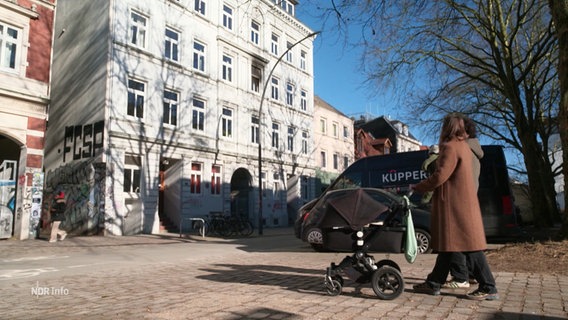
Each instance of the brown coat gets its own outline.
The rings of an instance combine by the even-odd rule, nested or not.
[[[471,138],[466,140],[473,154],[473,160],[472,162],[475,186],[477,191],[479,187],[479,179],[481,166],[480,164],[480,160],[484,155],[484,153],[478,139],[476,138]]]
[[[472,151],[466,142],[455,139],[440,145],[440,155],[437,161],[437,170],[428,178],[415,185],[414,189],[418,192],[434,191],[432,199],[431,233],[432,241],[432,248],[440,252],[462,252],[486,250],[486,242],[482,219],[472,169]]]

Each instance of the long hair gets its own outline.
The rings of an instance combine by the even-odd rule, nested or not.
[[[472,119],[468,117],[464,117],[464,122],[465,130],[468,136],[468,138],[477,138],[476,124],[475,123]]]
[[[464,120],[464,116],[458,113],[450,113],[444,117],[441,131],[440,140],[440,144],[453,140],[453,139],[464,140],[468,138],[468,134],[466,133]]]

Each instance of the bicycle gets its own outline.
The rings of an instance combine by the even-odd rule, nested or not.
[[[254,228],[251,222],[242,216],[232,215],[226,218],[226,225],[230,230],[231,235],[250,236],[254,232]]]
[[[226,220],[222,213],[211,213],[206,220],[206,234],[218,235],[224,237],[230,235],[230,230],[227,225]]]

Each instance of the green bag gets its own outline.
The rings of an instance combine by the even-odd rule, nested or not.
[[[413,222],[410,208],[408,207],[409,199],[404,195],[404,201],[405,199],[408,208],[406,213],[404,216],[404,223],[406,227],[405,240],[405,246],[404,251],[407,262],[412,263],[415,261],[418,254],[418,249],[416,237]]]

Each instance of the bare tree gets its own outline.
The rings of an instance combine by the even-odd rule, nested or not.
[[[481,133],[521,152],[529,183],[535,223],[550,226],[558,216],[554,187],[554,175],[561,172],[553,172],[547,148],[548,140],[558,117],[559,93],[557,72],[558,46],[549,9],[546,2],[535,0],[518,0],[426,1],[404,0],[393,2],[370,0],[365,2],[334,1],[324,14],[336,18],[340,27],[357,25],[361,27],[362,43],[365,49],[363,67],[371,83],[379,89],[389,85],[394,86],[405,98],[403,107],[412,113],[418,122],[438,126],[442,117],[449,112],[460,111],[472,117],[478,124]]]
[[[552,14],[557,36],[559,49],[559,56],[558,73],[560,85],[560,91],[559,124],[559,130],[563,152],[564,197],[564,207],[568,202],[568,194],[565,187],[568,186],[568,0],[549,0],[549,4]],[[568,238],[568,221],[566,207],[564,210],[564,221],[561,233],[564,238]]]

